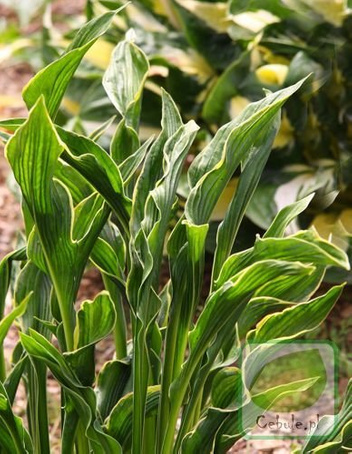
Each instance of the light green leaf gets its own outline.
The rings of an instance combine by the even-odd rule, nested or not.
[[[263,236],[263,238],[272,237],[280,237],[284,236],[285,229],[295,218],[305,210],[313,198],[314,197],[314,193],[310,195],[281,209],[274,219],[272,223],[268,229]]]
[[[110,99],[120,114],[125,118],[126,126],[137,130],[139,118],[142,92],[149,68],[148,60],[143,52],[127,37],[127,39],[119,43],[112,54],[111,61],[104,75],[103,81],[103,85]]]

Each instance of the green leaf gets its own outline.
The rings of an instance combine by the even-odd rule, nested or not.
[[[294,219],[306,209],[313,198],[314,197],[314,193],[310,195],[281,209],[274,219],[272,223],[268,229],[263,236],[263,238],[272,237],[280,237],[284,236],[285,229]]]
[[[328,291],[325,295],[316,298],[308,302],[299,304],[288,308],[281,312],[272,314],[267,316],[257,325],[256,329],[250,332],[247,337],[247,340],[254,343],[263,343],[277,338],[284,339],[288,339],[299,336],[318,327],[327,316],[335,304],[342,292],[343,286],[336,286]]]
[[[95,390],[97,398],[97,407],[103,420],[109,415],[112,409],[117,403],[121,397],[125,394],[125,390],[131,377],[131,364],[129,360],[113,360],[105,363],[98,376]]]
[[[131,209],[131,201],[125,196],[121,174],[117,166],[108,154],[98,144],[87,138],[65,130],[61,128],[57,128],[60,138],[66,145],[62,158],[84,176],[90,183],[105,199],[116,213],[118,220],[126,235],[128,235],[128,225]]]
[[[274,312],[278,312],[294,305],[294,303],[282,300],[282,299],[270,297],[257,297],[251,299],[248,304],[243,311],[240,317],[238,322],[239,334],[240,339],[243,339],[249,330],[253,327],[265,316],[269,314]]]
[[[119,43],[112,54],[111,61],[104,75],[103,81],[103,85],[111,101],[120,114],[125,118],[126,126],[137,130],[141,104],[141,98],[142,92],[149,68],[148,60],[145,55],[127,36],[126,40]]]
[[[302,86],[305,79],[295,85],[288,88],[269,95],[264,99],[258,102],[250,104],[236,119],[219,129],[212,141],[194,160],[188,171],[188,176],[191,192],[187,200],[185,211],[186,216],[193,224],[203,224],[208,221],[218,199],[238,166],[241,162],[243,167],[250,156],[251,148],[256,141],[256,137],[264,128],[268,128],[276,118],[277,113],[286,100]]]
[[[65,146],[58,136],[46,109],[43,98],[40,98],[29,114],[29,118],[16,132],[6,146],[6,154],[18,183],[31,216],[35,222],[42,250],[32,249],[32,260],[36,263],[36,257],[41,265],[43,252],[50,276],[57,296],[61,314],[64,324],[65,336],[68,348],[72,350],[73,342],[73,304],[82,274],[91,249],[108,217],[108,210],[99,194],[93,194],[73,210],[71,197],[67,189],[60,181],[55,179],[54,175],[58,160]],[[87,218],[86,209],[90,207],[90,212]],[[39,256],[35,256],[38,250]]]
[[[76,316],[77,319],[74,334],[74,351],[64,354],[67,360],[82,383],[87,386],[92,385],[95,377],[95,344],[106,337],[112,330],[115,324],[116,316],[114,305],[107,291],[103,291],[95,297],[94,301],[84,301]]]
[[[29,454],[33,453],[33,447],[29,435],[24,427],[21,419],[13,414],[7,393],[2,383],[0,383],[0,445],[7,453]]]
[[[130,393],[120,399],[120,400],[113,409],[105,423],[105,428],[108,434],[115,438],[122,446],[124,450],[129,450],[131,445],[132,427],[133,397],[134,394]],[[147,391],[146,408],[146,417],[151,416],[156,412],[158,407],[160,394],[160,386],[149,386]]]
[[[250,264],[256,261],[265,259],[269,257],[273,259],[288,260],[295,260],[325,267],[331,265],[349,269],[349,264],[347,256],[338,248],[334,245],[322,239],[312,230],[298,233],[289,237],[283,238],[257,238],[254,247],[245,251],[230,256],[222,267],[218,281],[215,284],[215,288],[224,283],[232,276],[243,269]]]
[[[96,409],[96,399],[95,394],[92,388],[82,386],[73,372],[65,359],[51,343],[47,341],[44,337],[30,329],[30,335],[21,334],[21,341],[28,354],[38,359],[46,364],[72,401],[76,412],[78,413],[80,420],[84,426],[86,435],[91,445],[93,452],[97,454],[108,454],[122,453],[120,445],[112,438],[103,432],[97,418]]]
[[[155,186],[157,182],[161,177],[162,173],[163,157],[163,150],[167,140],[182,126],[182,121],[177,108],[170,95],[163,91],[162,94],[163,107],[162,118],[162,130],[156,141],[152,144],[139,177],[137,181],[134,196],[134,204],[131,219],[132,224],[131,229],[135,236],[139,230],[141,223],[145,215],[145,204],[150,192]]]
[[[15,293],[14,297],[17,305],[29,295],[33,294],[29,299],[27,307],[22,317],[22,325],[25,332],[30,328],[32,328],[49,338],[49,332],[39,320],[51,322],[50,298],[50,294],[52,290],[52,285],[47,275],[38,268],[30,261],[28,261],[21,271],[16,282]]]
[[[80,309],[77,314],[77,321],[74,335],[75,343],[75,348],[77,349],[97,343],[108,335],[111,331],[115,323],[115,318],[116,316],[113,304],[107,292],[102,292],[97,295],[93,301],[84,301],[82,304]],[[98,319],[100,323],[96,323]]]
[[[280,125],[280,115],[278,112],[267,126],[257,133],[257,137],[253,141],[249,156],[242,165],[242,172],[235,193],[225,214],[223,221],[221,222],[217,232],[215,256],[213,268],[213,279],[217,277],[223,263],[230,254],[234,244],[241,223],[247,207],[256,189],[272,148],[272,145]]]
[[[143,161],[153,141],[153,137],[151,137],[140,147],[132,154],[128,157],[119,165],[119,169],[125,186],[129,183],[134,176],[136,171],[140,165]]]

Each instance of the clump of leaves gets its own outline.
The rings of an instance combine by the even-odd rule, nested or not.
[[[265,231],[276,214],[288,201],[293,202],[315,191],[316,195],[307,212],[291,226],[292,232],[300,226],[308,227],[312,222],[325,239],[332,233],[334,242],[350,252],[351,222],[351,104],[351,66],[349,57],[351,37],[351,15],[346,2],[336,0],[317,2],[302,0],[265,2],[255,0],[248,2],[233,0],[214,2],[190,1],[151,1],[139,0],[128,6],[123,16],[114,26],[114,37],[121,37],[126,29],[133,28],[136,34],[136,42],[148,55],[152,67],[144,100],[148,114],[142,114],[143,123],[154,128],[159,126],[160,84],[168,91],[179,106],[183,118],[193,118],[202,126],[202,131],[194,145],[193,152],[198,153],[221,126],[237,116],[249,102],[261,99],[263,87],[274,91],[287,87],[310,73],[314,74],[314,82],[286,105],[280,130],[273,144],[274,151],[270,157],[259,186],[245,215],[253,223]],[[90,97],[77,96],[77,85],[68,93],[67,110],[78,119],[77,128],[94,117],[91,108],[101,96],[99,85],[85,80],[91,85]],[[105,69],[113,43],[104,41],[88,57],[88,62]],[[117,5],[118,1],[88,0],[87,12],[93,15]],[[212,222],[221,222],[233,191],[229,190],[220,201],[218,208],[213,214]],[[190,188],[183,180],[179,193],[187,194]],[[340,273],[333,278],[346,279],[348,275]],[[238,174],[235,174],[232,187],[236,187]],[[105,103],[103,112],[108,115],[108,107]],[[213,250],[214,240],[208,247]]]
[[[253,421],[240,421],[241,410],[256,397],[269,408],[282,397],[309,389],[317,381],[314,376],[262,390],[259,398],[251,391],[263,367],[260,355],[268,356],[267,348],[252,351],[251,371],[239,367],[241,343],[290,340],[316,328],[324,320],[342,291],[340,285],[313,299],[328,266],[350,268],[345,253],[310,230],[285,237],[286,226],[309,205],[312,195],[281,210],[263,237],[258,237],[251,248],[232,255],[231,251],[247,206],[255,190],[280,125],[280,109],[287,100],[304,85],[305,79],[247,106],[241,115],[223,126],[190,165],[187,174],[190,190],[181,219],[176,219],[177,190],[186,159],[199,128],[193,120],[184,124],[172,97],[163,90],[161,133],[141,143],[138,132],[143,89],[149,69],[147,57],[128,37],[117,45],[103,80],[104,89],[121,117],[107,152],[96,141],[106,131],[102,127],[87,138],[55,123],[65,91],[86,52],[107,29],[115,16],[115,10],[90,21],[80,29],[68,49],[58,59],[38,73],[25,88],[22,95],[29,109],[28,118],[1,121],[7,157],[23,196],[23,212],[27,239],[26,246],[6,256],[0,264],[1,282],[0,305],[3,316],[6,294],[14,278],[14,310],[0,321],[1,343],[14,319],[19,317],[22,330],[10,372],[6,373],[2,354],[0,396],[0,445],[5,452],[50,452],[47,409],[46,378],[48,369],[62,387],[62,453],[191,453],[224,452],[249,430]],[[204,281],[205,247],[211,214],[235,171],[240,171],[238,187],[219,226],[210,289],[199,318],[195,318]],[[333,447],[346,445],[350,430],[352,392],[350,385],[334,431],[325,436],[331,420],[318,429],[320,435],[309,440],[303,452],[315,452],[323,440]],[[77,293],[84,270],[91,263],[100,270],[106,289],[75,310]],[[113,331],[116,357],[95,374],[95,345]],[[12,412],[12,406],[21,376],[26,379],[28,427]],[[166,282],[160,278],[165,258],[168,264],[170,277]],[[126,318],[131,321],[132,333],[128,332]],[[22,267],[12,267],[19,260]]]

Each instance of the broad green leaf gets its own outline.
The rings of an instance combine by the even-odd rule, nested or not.
[[[82,386],[68,364],[65,359],[52,344],[47,341],[44,337],[30,329],[30,335],[21,334],[21,341],[25,349],[29,355],[45,363],[70,397],[84,427],[94,453],[99,454],[114,453],[122,453],[120,445],[112,438],[103,432],[98,421],[96,413],[96,399],[95,394],[92,388]]]
[[[97,295],[93,301],[84,301],[82,304],[80,309],[77,313],[77,321],[74,335],[75,343],[75,348],[78,349],[97,343],[108,335],[111,331],[115,323],[115,318],[116,316],[113,304],[107,292],[102,292]],[[100,323],[96,323],[98,319]]]
[[[67,145],[63,151],[62,158],[84,176],[92,185],[105,199],[116,213],[118,220],[127,235],[128,224],[131,208],[131,201],[125,196],[121,174],[117,166],[108,154],[97,144],[91,140],[83,136],[78,135],[58,127],[58,133],[61,140]]]
[[[249,330],[253,327],[265,316],[274,312],[278,312],[287,308],[292,307],[295,303],[282,300],[282,299],[270,297],[257,297],[251,299],[248,304],[243,311],[240,317],[238,322],[239,332],[239,336],[242,340]]]
[[[301,335],[318,327],[330,312],[342,292],[343,286],[339,286],[331,289],[324,295],[316,298],[308,302],[297,304],[284,310],[284,311],[266,316],[257,326],[255,330],[251,331],[247,336],[247,340],[254,343],[263,343],[278,338],[283,339],[292,338]]]
[[[216,288],[245,267],[256,261],[265,259],[269,257],[273,259],[288,260],[295,260],[321,266],[327,266],[331,265],[349,269],[349,265],[347,257],[341,250],[332,244],[322,239],[312,230],[298,233],[292,236],[284,238],[257,238],[253,248],[247,250],[230,256],[223,265],[218,281],[216,283]]]
[[[130,361],[126,360],[114,360],[105,363],[98,376],[95,390],[97,398],[97,407],[103,420],[109,415],[112,409],[117,403],[121,397],[125,394],[125,390],[131,377],[131,366]]]
[[[196,345],[202,345],[206,338],[208,343],[219,329],[223,325],[227,322],[225,315],[230,318],[231,311],[238,311],[240,306],[243,311],[243,302],[248,303],[247,298],[266,283],[283,276],[288,280],[296,275],[309,275],[314,269],[313,267],[299,263],[287,262],[279,260],[270,259],[255,263],[234,276],[231,280],[226,281],[221,288],[212,294],[209,298],[204,310],[200,316],[194,329],[190,334],[190,341],[191,349],[196,347]],[[236,306],[235,301],[238,301],[239,306]]]
[[[234,195],[229,205],[222,222],[221,222],[217,232],[215,255],[213,269],[213,279],[217,277],[223,263],[230,254],[234,244],[241,223],[247,207],[258,185],[261,175],[269,156],[273,142],[279,128],[280,122],[280,115],[278,112],[269,125],[257,133],[257,137],[253,141],[250,154],[242,165],[242,172]]]
[[[128,35],[126,40],[119,43],[113,52],[110,64],[105,73],[103,80],[103,85],[110,99],[120,114],[125,117],[126,125],[137,131],[136,119],[138,121],[140,110],[140,105],[142,92],[149,68],[148,60],[145,55],[132,41]]]
[[[107,219],[108,211],[102,199],[97,194],[93,194],[73,210],[71,197],[66,187],[57,180],[53,178],[58,160],[65,146],[58,136],[46,109],[43,98],[40,98],[31,111],[28,119],[16,132],[6,147],[6,155],[12,167],[16,179],[19,184],[28,209],[35,223],[49,273],[56,292],[64,325],[67,346],[70,350],[73,345],[73,304],[80,280],[91,249],[95,241]],[[91,211],[88,218],[83,207],[86,203],[90,205]],[[36,263],[36,256],[32,256],[34,263]],[[38,259],[42,262],[41,254]]]
[[[27,84],[23,91],[23,99],[30,110],[37,102],[40,97],[44,95],[47,105],[49,115],[53,118],[55,118],[66,89],[82,59],[85,54],[98,38],[107,31],[116,12],[108,12],[102,16],[87,23],[80,29],[67,51],[58,59],[45,68],[38,72],[36,76]]]
[[[82,384],[89,386],[94,382],[95,374],[95,344],[106,337],[110,333],[114,327],[116,319],[116,314],[113,302],[111,300],[108,292],[104,291],[95,297],[94,301],[84,301],[76,315],[77,320],[74,335],[74,351],[66,354],[66,358],[76,373]]]
[[[112,410],[108,418],[105,423],[106,432],[117,440],[122,446],[124,450],[130,449],[131,444],[132,428],[133,394],[130,393],[120,399],[120,400]],[[156,412],[158,407],[160,394],[160,386],[152,386],[148,387],[146,403],[146,417],[151,416]]]
[[[251,148],[262,128],[268,128],[276,118],[276,114],[287,99],[301,87],[305,79],[295,85],[270,95],[258,102],[250,104],[236,119],[219,129],[214,138],[209,144],[194,160],[188,171],[188,175],[191,192],[186,203],[185,212],[187,218],[194,224],[203,224],[207,222],[218,199],[238,166],[242,163],[243,168],[250,155]]]

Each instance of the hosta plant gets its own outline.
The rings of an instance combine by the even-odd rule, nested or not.
[[[232,254],[232,249],[247,206],[255,190],[280,125],[280,108],[307,82],[303,80],[247,106],[240,116],[221,127],[188,168],[187,176],[190,189],[181,218],[177,211],[177,190],[186,159],[199,130],[194,120],[184,123],[171,96],[163,90],[161,133],[142,142],[138,134],[143,90],[150,66],[145,55],[133,42],[131,34],[116,46],[102,83],[120,118],[108,151],[97,143],[111,123],[86,136],[58,125],[56,119],[65,91],[86,52],[107,29],[115,16],[115,10],[90,21],[80,29],[63,55],[37,74],[23,90],[23,98],[29,110],[28,118],[2,121],[2,139],[6,144],[5,153],[21,192],[26,244],[4,258],[0,265],[1,347],[10,325],[18,318],[21,337],[14,351],[11,366],[0,355],[0,447],[6,453],[51,453],[46,385],[49,371],[61,386],[61,453],[224,453],[251,429],[252,420],[241,421],[241,411],[257,398],[268,409],[284,396],[310,391],[318,377],[287,381],[254,394],[254,385],[263,368],[269,347],[264,343],[288,341],[314,329],[327,317],[343,287],[332,287],[327,293],[314,296],[329,266],[349,268],[346,254],[311,230],[285,236],[286,227],[308,206],[313,194],[282,209],[262,237],[258,236],[251,248]],[[335,452],[343,446],[350,446],[352,385],[348,386],[344,404],[334,421],[333,430],[327,431],[332,422],[328,415],[316,436],[309,439],[301,452]],[[235,171],[240,173],[238,187],[219,226],[211,274],[205,272],[205,246],[212,212]],[[91,265],[100,271],[105,288],[91,301],[75,304],[83,273]],[[95,345],[113,333],[115,357],[96,371]],[[25,421],[16,415],[13,406],[21,377],[26,385],[27,409]],[[251,369],[240,362],[241,348],[248,341],[264,344],[262,349],[250,351],[246,360]],[[6,293],[12,293],[13,311],[4,316]]]

